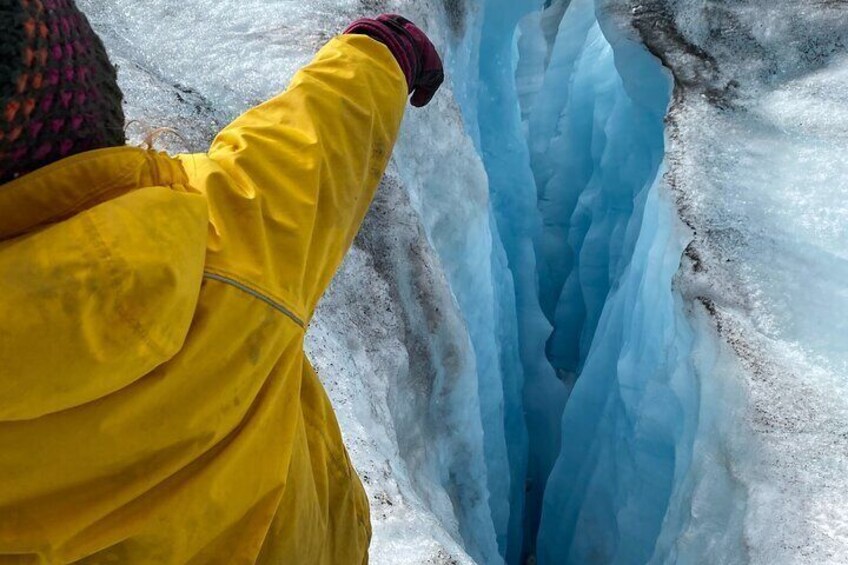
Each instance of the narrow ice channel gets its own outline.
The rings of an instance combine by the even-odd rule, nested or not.
[[[693,333],[672,284],[690,235],[677,219],[668,187],[664,185],[664,117],[671,97],[671,79],[658,60],[609,23],[598,20],[593,0],[535,4],[490,0],[485,5],[480,44],[478,96],[464,107],[466,115],[477,116],[479,147],[489,178],[493,215],[514,284],[524,385],[523,404],[529,441],[522,527],[512,526],[501,550],[508,563],[524,563],[534,555],[540,563],[645,563],[668,556],[653,555],[662,531],[681,528],[683,524],[664,523],[673,497],[687,497],[686,479],[698,426],[699,392],[692,363]],[[526,462],[512,460],[514,468]]]

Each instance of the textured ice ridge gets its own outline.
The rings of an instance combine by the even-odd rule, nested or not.
[[[563,5],[509,7],[490,1],[481,41],[481,89],[476,110],[481,132],[481,152],[489,174],[496,222],[508,253],[518,296],[525,378],[525,408],[530,438],[530,459],[524,532],[514,539],[521,555],[507,554],[509,563],[519,563],[534,554],[540,563],[648,562],[673,499],[683,496],[697,425],[699,394],[690,358],[694,338],[681,301],[671,285],[689,236],[676,218],[670,192],[663,182],[663,119],[671,94],[670,78],[647,50],[599,23],[594,2],[575,0],[563,11]]]

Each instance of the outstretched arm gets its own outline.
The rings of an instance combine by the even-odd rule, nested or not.
[[[396,40],[396,46],[357,30],[353,25],[349,33],[331,40],[308,66],[297,72],[286,92],[242,115],[217,136],[208,154],[210,170],[204,173],[213,226],[208,267],[242,273],[251,281],[262,280],[263,291],[273,295],[307,321],[354,239],[389,160],[399,129],[408,95],[413,91],[413,102],[426,103],[442,81],[440,61],[437,85],[433,74],[426,76],[422,49],[411,35],[382,25],[377,27]],[[430,48],[430,68],[439,57],[420,31],[413,27]],[[408,59],[406,63],[396,54],[399,45]],[[191,173],[192,162],[185,165]]]

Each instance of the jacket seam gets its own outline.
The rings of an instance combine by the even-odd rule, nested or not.
[[[205,279],[212,280],[228,285],[246,294],[267,304],[291,320],[301,329],[305,329],[306,325],[302,318],[295,313],[294,309],[286,305],[283,300],[278,299],[257,285],[250,283],[231,273],[219,270],[206,269],[203,275]]]

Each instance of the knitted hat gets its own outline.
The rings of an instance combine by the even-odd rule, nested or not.
[[[0,184],[71,155],[89,150],[123,145],[125,141],[121,91],[117,85],[116,72],[109,60],[103,45],[86,18],[77,8],[73,0],[0,0]]]

